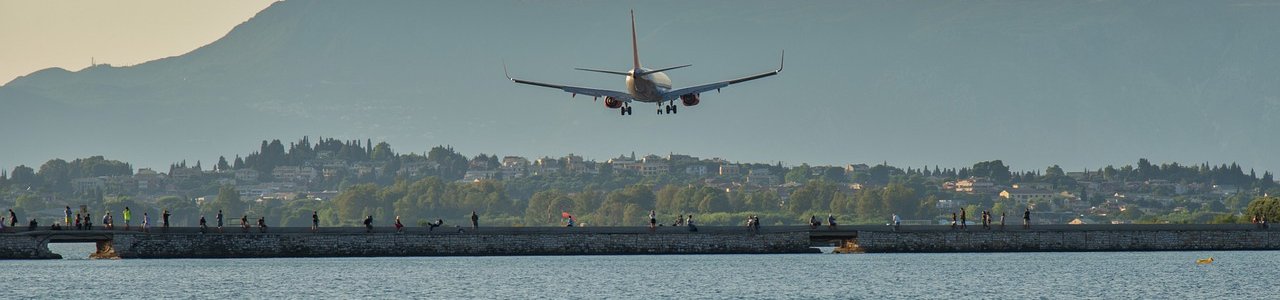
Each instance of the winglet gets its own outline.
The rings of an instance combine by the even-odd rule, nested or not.
[[[632,34],[633,56],[634,69],[637,73],[641,68],[638,56],[638,50],[636,32],[635,25],[635,21],[634,10],[631,10],[631,28]]]
[[[502,65],[503,63],[504,76],[509,80],[513,81],[515,80],[511,77],[509,75],[506,64],[504,59]]]
[[[776,72],[779,73],[782,71],[785,64],[785,50],[782,50],[780,65]]]

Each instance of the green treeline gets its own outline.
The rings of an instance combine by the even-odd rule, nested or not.
[[[1280,219],[1280,200],[1264,196],[1280,194],[1271,172],[1255,173],[1236,164],[1156,165],[1140,158],[1136,166],[1106,167],[1070,175],[1057,165],[1034,171],[1013,171],[1000,160],[984,161],[963,168],[915,167],[900,168],[886,164],[840,167],[828,166],[734,163],[741,171],[717,174],[716,169],[730,163],[685,157],[662,158],[671,171],[647,176],[602,162],[591,162],[589,170],[538,172],[539,162],[514,172],[497,172],[503,162],[498,155],[480,154],[470,158],[446,146],[437,146],[424,153],[396,153],[387,142],[321,139],[314,143],[305,137],[295,142],[263,141],[258,150],[246,156],[220,157],[210,170],[204,170],[201,161],[189,166],[185,161],[171,165],[165,182],[144,191],[118,185],[89,189],[73,187],[77,179],[136,177],[130,164],[97,156],[69,161],[53,159],[36,169],[20,165],[10,172],[0,171],[0,205],[7,205],[22,215],[58,215],[63,206],[87,205],[95,217],[109,211],[118,216],[126,205],[138,216],[171,210],[174,224],[190,227],[203,215],[211,222],[220,209],[227,224],[237,224],[242,215],[254,220],[261,215],[274,226],[309,226],[311,213],[316,212],[325,226],[355,226],[366,216],[374,216],[376,224],[388,224],[397,216],[412,224],[443,219],[448,225],[464,225],[473,210],[482,216],[481,225],[526,226],[562,226],[566,213],[587,226],[644,225],[650,210],[655,210],[661,223],[670,224],[679,216],[693,215],[700,223],[710,225],[738,225],[749,216],[758,215],[764,224],[803,224],[812,215],[824,220],[829,213],[845,224],[884,224],[893,213],[910,220],[939,220],[952,211],[939,211],[939,200],[959,200],[967,211],[1020,212],[1024,205],[987,194],[961,193],[941,188],[943,183],[974,177],[986,178],[998,185],[1039,184],[1055,192],[1066,191],[1095,206],[1112,196],[1088,191],[1087,185],[1161,182],[1234,187],[1239,191],[1194,207],[1191,196],[1176,194],[1168,184],[1136,184],[1127,191],[1171,198],[1172,205],[1139,199],[1127,200],[1135,207],[1188,206],[1187,211],[1153,214],[1130,208],[1107,217],[1138,222],[1248,222],[1253,215],[1266,215],[1268,220]],[[276,167],[343,165],[307,181],[296,181],[299,193],[289,199],[243,199],[236,186],[225,184],[240,170],[255,170],[258,183],[290,180],[271,177]],[[494,178],[461,182],[467,171],[491,171]],[[319,202],[302,191],[338,191],[336,195]],[[683,171],[696,166],[712,171],[702,174]],[[563,166],[569,162],[563,158],[549,162]]]

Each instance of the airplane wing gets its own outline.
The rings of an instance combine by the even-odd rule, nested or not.
[[[697,94],[713,90],[717,90],[730,85],[753,80],[776,75],[782,71],[785,63],[785,52],[779,67],[779,68],[773,71],[758,74],[739,78],[700,85],[673,90],[668,92],[663,95],[664,100],[671,100],[678,99],[680,96],[688,94]]]
[[[538,86],[557,89],[576,95],[579,94],[595,97],[611,97],[626,102],[630,102],[633,100],[631,95],[626,92],[592,88],[571,86],[567,85],[552,84],[513,78],[508,75],[507,78],[516,83]],[[505,65],[504,67],[504,74],[505,72]]]

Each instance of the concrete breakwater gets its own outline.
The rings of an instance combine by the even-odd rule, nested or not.
[[[1262,230],[1251,224],[1225,224],[1219,225],[1190,224],[1186,225],[1038,225],[1023,230],[1020,225],[1007,226],[1004,230],[994,227],[989,230],[970,225],[967,230],[951,229],[946,226],[905,226],[896,231],[883,227],[876,230],[859,231],[855,242],[858,249],[863,252],[898,253],[957,252],[1028,252],[1081,251],[1189,251],[1212,250],[1280,250],[1280,230]]]
[[[767,226],[756,232],[740,227],[703,227],[696,233],[681,227],[660,227],[653,231],[643,227],[600,227],[578,228],[548,227],[493,227],[476,230],[455,228],[410,228],[400,234],[382,226],[373,233],[366,233],[363,228],[322,228],[317,233],[304,228],[273,228],[264,233],[254,229],[227,228],[225,233],[201,233],[195,228],[152,229],[148,234],[139,231],[101,230],[84,231],[66,230],[9,231],[0,234],[0,259],[48,259],[61,257],[48,251],[47,243],[92,242],[98,246],[94,258],[242,258],[267,257],[456,256],[691,254],[769,254],[818,252],[812,245],[842,245],[856,252],[886,253],[1072,251],[1185,251],[1208,250],[1280,250],[1280,230],[1265,230],[1249,224],[1220,225],[1036,225],[1028,229],[1015,225],[985,229],[975,225],[965,229],[952,229],[947,226],[902,226],[896,230],[888,226],[841,226],[837,228],[798,226]]]
[[[755,233],[736,228],[702,228],[697,232],[690,232],[682,228],[661,228],[652,232],[645,228],[626,227],[568,228],[543,227],[539,228],[483,228],[478,230],[449,228],[440,228],[432,232],[420,228],[399,234],[381,227],[379,232],[365,233],[363,228],[326,228],[314,233],[304,228],[273,228],[264,233],[254,229],[243,231],[238,228],[229,228],[223,233],[201,233],[193,228],[152,229],[150,233],[131,231],[37,231],[0,235],[0,258],[33,259],[58,258],[57,254],[48,253],[47,242],[94,242],[98,246],[94,258],[205,258],[439,256],[545,255],[706,254],[744,254],[815,253],[817,249],[809,247],[809,237],[806,231],[773,230]]]

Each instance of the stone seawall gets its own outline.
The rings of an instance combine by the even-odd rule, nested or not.
[[[28,235],[4,234],[0,236],[0,259],[61,259],[62,256],[52,252],[48,249],[46,241],[42,241],[40,236]]]
[[[47,243],[97,243],[95,258],[197,258],[286,257],[584,255],[673,254],[765,254],[818,252],[810,245],[840,245],[840,251],[915,253],[942,252],[1106,251],[1276,250],[1280,250],[1280,230],[1264,230],[1248,224],[1221,225],[1037,225],[1029,229],[1013,226],[989,229],[972,226],[965,231],[944,226],[903,226],[897,230],[887,226],[842,226],[838,227],[770,226],[753,233],[741,227],[704,227],[698,232],[690,232],[682,228],[660,227],[653,231],[640,227],[565,228],[561,227],[496,228],[440,228],[432,232],[426,228],[410,228],[401,234],[382,227],[374,233],[365,233],[363,228],[321,228],[319,232],[311,232],[306,228],[271,228],[267,233],[228,227],[226,233],[201,233],[195,228],[154,229],[149,233],[113,230],[71,231],[11,231],[0,234],[0,259],[44,259],[61,257],[48,251]]]
[[[239,233],[217,234],[181,233],[153,234],[124,233],[115,235],[109,248],[115,253],[99,253],[100,256],[116,256],[122,258],[225,258],[248,257],[361,257],[384,256],[479,256],[502,255],[614,255],[637,254],[737,254],[812,253],[817,250],[809,247],[808,232],[781,232],[752,234],[740,232],[677,233],[621,232],[569,232],[563,231],[539,233],[498,231],[491,233],[476,233]]]
[[[1039,226],[1032,230],[984,230],[972,225],[968,230],[893,230],[859,231],[856,240],[857,247],[863,252],[894,252],[898,253],[941,252],[1023,252],[1046,251],[1185,251],[1208,250],[1280,250],[1280,231],[1259,230],[1250,225],[1158,225],[1108,226],[1104,225],[1082,226]]]

